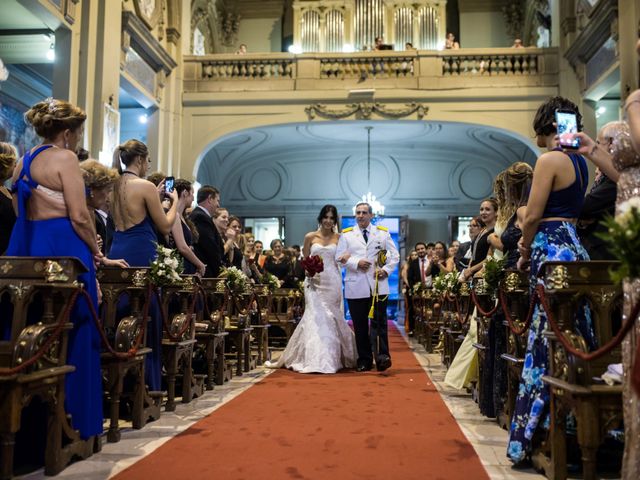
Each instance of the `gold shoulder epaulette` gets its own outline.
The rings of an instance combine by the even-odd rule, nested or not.
[[[388,232],[388,228],[383,226],[379,226],[379,225],[375,227],[379,230],[386,231]]]
[[[349,227],[344,229],[343,228],[342,233],[346,233],[353,230],[353,227]]]

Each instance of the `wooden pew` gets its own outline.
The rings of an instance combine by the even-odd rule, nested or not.
[[[146,343],[146,324],[150,319],[143,317],[144,306],[151,300],[145,279],[147,268],[104,268],[97,272],[103,298],[100,313],[103,328],[110,341],[113,352],[105,348],[101,355],[101,360],[106,393],[110,407],[110,424],[107,434],[107,441],[116,442],[120,440],[119,420],[122,400],[129,404],[133,429],[139,429],[145,426],[148,420],[157,420],[160,416],[160,408],[163,392],[149,392],[145,382],[145,356],[152,351]],[[128,315],[122,317],[118,311],[119,303],[127,295],[130,311]],[[143,327],[145,333],[134,355],[124,356],[134,348]],[[132,380],[132,389],[124,390],[126,377]]]
[[[74,457],[87,458],[100,448],[100,437],[81,440],[78,432],[72,428],[70,418],[64,410],[65,392],[65,375],[74,371],[74,367],[67,364],[67,335],[73,326],[68,316],[76,293],[83,287],[75,280],[79,274],[87,271],[78,259],[65,257],[40,258],[28,257],[0,257],[0,299],[3,303],[2,319],[9,323],[8,336],[0,335],[0,366],[4,371],[0,376],[0,479],[12,478],[16,434],[20,428],[22,411],[37,397],[46,405],[46,443],[44,455],[46,475],[55,475],[64,469]],[[36,323],[29,323],[30,308],[37,302],[42,306],[42,314]],[[41,353],[37,361],[29,365],[31,359]]]
[[[252,361],[251,350],[251,337],[253,329],[249,317],[249,310],[254,299],[253,293],[237,292],[230,292],[230,298],[228,310],[227,309],[229,322],[224,326],[229,335],[230,344],[227,349],[229,356],[235,358],[235,374],[240,376],[244,373],[249,371],[256,366]]]
[[[228,300],[228,292],[224,286],[224,280],[215,278],[202,278],[200,282],[204,295],[209,316],[196,321],[196,332],[197,348],[204,350],[204,356],[206,360],[206,369],[207,377],[206,386],[207,390],[212,390],[214,384],[221,385],[226,381],[231,380],[232,370],[227,366],[224,355],[225,349],[225,338],[229,335],[225,330],[225,319]],[[221,281],[222,290],[217,289]]]
[[[596,454],[608,430],[622,424],[622,386],[618,384],[611,386],[594,380],[606,371],[608,364],[621,362],[620,345],[599,359],[585,361],[566,350],[549,325],[545,335],[549,342],[549,372],[541,379],[550,386],[550,404],[551,420],[548,440],[533,458],[535,466],[544,470],[549,479],[567,479],[566,415],[572,411],[577,421],[577,438],[581,453],[584,479],[599,479],[596,461]],[[592,320],[598,347],[606,344],[615,336],[613,325],[621,311],[622,293],[620,286],[612,284],[608,272],[615,262],[595,261],[591,262],[547,262],[542,267],[545,283],[545,293],[550,309],[549,313],[554,317],[560,329],[573,347],[583,352],[588,350],[586,341],[574,327],[574,316],[583,301],[587,301],[591,309]]]
[[[524,323],[529,312],[530,297],[529,290],[529,273],[510,269],[501,283],[502,298],[505,302],[504,308],[509,312],[514,323],[514,327],[520,334],[514,333],[505,317],[504,325],[507,342],[507,351],[500,356],[507,363],[507,396],[504,406],[504,410],[497,418],[499,424],[506,429],[510,428],[512,414],[514,410],[523,367],[529,329],[524,327]]]
[[[297,325],[298,317],[300,314],[299,310],[300,300],[303,296],[301,292],[295,289],[279,288],[272,293],[270,307],[268,310],[266,322],[270,325],[269,332],[269,337],[272,346],[278,345],[282,347],[286,346]]]
[[[476,308],[476,314],[471,321],[475,321],[477,325],[477,341],[473,345],[478,354],[478,377],[474,389],[474,397],[479,404],[483,404],[485,400],[482,396],[486,393],[483,387],[483,380],[487,366],[490,361],[488,357],[490,350],[490,344],[489,333],[492,315],[483,315],[480,310],[484,312],[490,312],[494,309],[496,301],[495,297],[488,292],[483,278],[476,278],[474,285],[475,298],[481,308]]]
[[[256,362],[258,366],[270,359],[269,342],[269,328],[268,317],[271,309],[272,295],[268,286],[256,284],[253,287],[255,301],[249,311],[249,315],[251,326],[253,330],[254,341],[257,349]]]
[[[181,399],[182,403],[189,403],[193,398],[201,396],[204,392],[205,374],[193,374],[192,361],[195,342],[195,327],[197,316],[202,313],[197,307],[197,295],[192,276],[183,276],[183,283],[178,285],[162,286],[161,307],[165,321],[163,327],[162,350],[162,356],[167,388],[167,400],[165,406],[166,411],[175,411],[176,383],[180,374],[182,384]]]

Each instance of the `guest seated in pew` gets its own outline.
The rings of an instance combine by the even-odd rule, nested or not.
[[[0,255],[4,254],[9,242],[12,230],[16,220],[16,216],[12,204],[12,195],[8,189],[4,186],[4,182],[11,178],[17,161],[17,150],[13,145],[4,142],[0,142]]]
[[[175,179],[174,188],[178,196],[178,203],[175,221],[171,229],[170,238],[170,247],[178,250],[183,259],[184,274],[196,274],[200,276],[204,275],[207,266],[196,256],[193,250],[193,244],[198,242],[198,231],[190,220],[185,216],[185,209],[190,206],[194,199],[194,194],[191,182],[183,179]]]
[[[533,124],[538,146],[549,150],[537,159],[534,171],[532,185],[522,225],[522,237],[518,245],[521,256],[517,263],[520,268],[524,268],[530,264],[530,277],[532,289],[539,282],[537,274],[542,262],[555,260],[568,261],[589,260],[588,254],[579,241],[575,225],[583,203],[588,181],[588,170],[584,157],[576,153],[566,153],[558,148],[554,119],[556,110],[569,111],[576,113],[580,130],[581,118],[577,105],[562,97],[554,97],[542,104],[537,111]],[[534,310],[530,328],[520,386],[511,425],[507,455],[517,466],[527,462],[534,446],[531,441],[539,427],[548,429],[549,391],[541,379],[548,369],[548,346],[543,334],[547,327],[547,315],[538,303]],[[589,309],[584,308],[576,321],[578,329],[592,349],[595,345]]]
[[[164,189],[164,181],[158,187],[144,178],[150,165],[149,151],[145,144],[137,140],[129,140],[115,149],[113,159],[113,165],[122,174],[115,184],[112,207],[112,213],[116,227],[109,256],[113,258],[123,258],[131,267],[148,267],[156,257],[157,241],[156,228],[163,235],[168,235],[175,221],[178,204],[178,195],[175,189],[169,195],[173,202],[168,212],[164,211],[160,201],[160,194]],[[161,344],[162,334],[161,315],[157,302],[153,301],[150,312],[151,319],[147,328],[147,344],[153,351],[146,356],[145,371],[146,382],[150,390],[158,392],[161,388]],[[121,304],[120,308],[126,308],[125,304]]]
[[[26,112],[25,119],[43,139],[42,143],[26,153],[19,162],[12,178],[15,193],[14,202],[17,218],[6,254],[12,256],[33,256],[38,257],[69,256],[78,258],[89,271],[77,277],[88,293],[93,308],[97,310],[97,287],[94,260],[102,257],[96,240],[95,223],[87,207],[83,178],[75,151],[83,132],[86,115],[83,110],[65,101],[50,98],[36,104]],[[102,434],[102,378],[100,368],[100,338],[85,297],[79,297],[70,317],[74,326],[68,338],[67,362],[75,367],[75,371],[65,376],[65,412],[70,415],[73,428],[79,430],[82,439]]]

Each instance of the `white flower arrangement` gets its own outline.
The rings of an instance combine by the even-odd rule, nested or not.
[[[180,275],[183,271],[183,265],[181,256],[176,250],[157,245],[156,251],[157,255],[156,259],[151,263],[148,275],[149,282],[158,286],[174,285],[182,283],[183,279]]]
[[[251,283],[248,277],[241,270],[236,267],[230,267],[226,268],[223,268],[220,274],[220,278],[224,278],[227,289],[233,293],[251,293]]]
[[[634,197],[618,205],[618,213],[615,218],[609,217],[605,219],[604,223],[609,230],[597,235],[607,242],[610,251],[616,259],[620,261],[620,267],[616,270],[610,272],[614,281],[619,282],[627,278],[636,278],[640,277],[640,198]]]
[[[438,294],[455,294],[459,291],[460,287],[458,280],[458,276],[457,272],[448,272],[450,273],[441,272],[433,281],[433,290]]]

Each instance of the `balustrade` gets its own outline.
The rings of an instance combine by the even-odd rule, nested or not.
[[[520,49],[497,48],[493,49],[469,49],[451,50],[385,51],[342,53],[308,53],[297,55],[282,53],[255,54],[242,56],[223,54],[185,57],[185,92],[264,90],[297,90],[304,91],[349,86],[374,87],[378,89],[407,88],[431,90],[445,90],[453,88],[472,88],[480,86],[558,86],[558,70],[557,49],[524,48]]]

